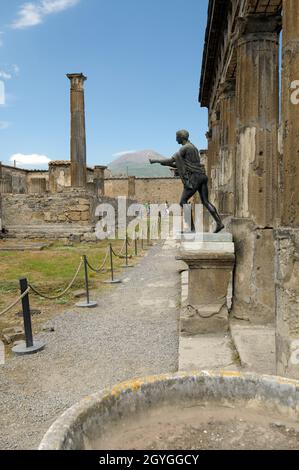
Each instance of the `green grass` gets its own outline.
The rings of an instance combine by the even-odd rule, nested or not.
[[[0,305],[5,305],[10,294],[18,294],[19,283],[19,279],[25,277],[35,286],[43,292],[53,294],[62,290],[66,287],[73,277],[77,269],[82,255],[87,255],[88,259],[92,266],[97,267],[103,263],[108,248],[109,242],[103,241],[95,244],[80,244],[70,247],[66,247],[58,243],[54,244],[50,247],[41,251],[9,252],[1,252],[0,257]],[[98,280],[105,275],[109,277],[109,273],[101,275],[91,272],[89,273],[91,288],[95,287],[99,284]],[[74,285],[73,289],[84,288],[84,271],[83,267]],[[112,243],[115,251],[119,252],[123,244],[122,240],[116,240]],[[116,271],[124,260],[114,259],[115,267]],[[70,296],[66,294],[65,301],[67,302]],[[109,258],[105,267],[109,268]]]

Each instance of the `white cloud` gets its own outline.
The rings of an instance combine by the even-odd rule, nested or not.
[[[0,79],[9,80],[13,77],[12,76],[11,74],[4,71],[5,70],[0,70]]]
[[[137,151],[135,150],[127,150],[129,151],[124,151],[116,153],[111,156],[115,157],[120,157],[127,154],[135,153]]]
[[[13,71],[16,76],[18,76],[20,72],[20,69],[18,65],[17,64],[13,64],[12,67]]]
[[[6,121],[0,121],[0,130],[4,130],[8,128],[11,124],[10,122]]]
[[[18,165],[18,163],[25,165],[46,165],[51,161],[47,156],[38,154],[33,154],[27,155],[19,153],[15,154],[10,157],[10,161],[13,162],[15,161]]]
[[[1,106],[5,106],[6,104],[5,86],[4,82],[1,79],[0,81],[0,104]]]
[[[34,26],[42,23],[45,17],[51,14],[57,13],[65,10],[76,5],[81,0],[41,0],[36,3],[31,2],[25,3],[19,9],[17,18],[11,25],[13,29],[22,29]]]

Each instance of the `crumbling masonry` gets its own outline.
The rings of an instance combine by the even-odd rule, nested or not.
[[[208,154],[208,173],[211,179],[211,190],[213,202],[219,207],[229,229],[233,235],[236,248],[236,263],[234,283],[233,317],[256,324],[277,324],[277,374],[299,377],[299,367],[294,359],[294,349],[299,338],[299,174],[299,102],[298,98],[299,76],[299,6],[297,0],[210,0],[204,52],[199,100],[202,106],[209,109]],[[280,76],[279,51],[282,30],[282,69],[281,118],[280,105],[279,80]]]
[[[47,171],[32,171],[0,164],[0,230],[5,229],[7,237],[30,238],[73,238],[90,241],[96,239],[94,228],[97,221],[95,217],[95,208],[100,203],[109,203],[113,205],[117,213],[117,197],[128,197],[128,203],[137,201],[141,203],[165,203],[166,199],[170,204],[178,201],[181,193],[181,181],[177,178],[137,178],[133,177],[121,178],[111,178],[107,172],[107,167],[99,165],[93,168],[87,167],[86,147],[84,84],[87,78],[82,74],[67,74],[70,81],[70,119],[71,123],[70,136],[70,160],[51,161]]]

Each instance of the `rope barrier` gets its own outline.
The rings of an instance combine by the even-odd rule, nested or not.
[[[82,256],[77,270],[72,280],[65,290],[60,294],[56,296],[51,297],[41,293],[34,287],[30,284],[29,285],[30,289],[32,290],[34,294],[38,295],[40,297],[44,298],[48,300],[54,300],[59,299],[65,295],[72,287],[74,283],[78,276],[83,264],[83,259]]]
[[[120,257],[120,259],[122,255],[125,247],[126,245],[126,240],[124,240],[124,242],[120,251],[119,254],[116,254],[113,249],[112,247],[113,254],[117,257]]]
[[[112,247],[112,252],[114,256],[120,259],[126,259],[126,256],[125,255],[121,255],[116,253],[115,252]],[[132,255],[130,255],[127,257],[131,259],[132,257]]]
[[[98,273],[104,272],[107,270],[103,270],[104,267],[107,261],[109,254],[110,250],[108,246],[105,258],[102,264],[99,268],[96,268],[92,267],[87,258],[87,264],[88,266],[93,272]]]
[[[62,298],[73,286],[78,276],[84,262],[83,256],[81,259],[78,267],[73,278],[69,284],[64,290],[63,292],[55,296],[49,296],[38,291],[33,285],[29,284],[27,289],[15,301],[0,312],[0,316],[4,315],[12,309],[29,294],[30,290],[36,295],[45,299],[50,300],[56,300]],[[104,267],[107,261],[109,254],[112,254],[116,257],[120,259],[133,259],[133,254],[123,255],[123,252],[126,247],[131,245],[130,241],[126,238],[119,253],[116,253],[111,245],[107,249],[104,261],[100,267],[94,268],[89,262],[86,257],[86,263],[89,268],[94,272],[98,273],[105,272]],[[136,241],[135,243],[135,256],[137,256]],[[143,249],[143,238],[141,235],[142,245]]]
[[[16,306],[28,293],[29,293],[30,289],[29,287],[24,293],[15,300],[12,304],[7,307],[1,312],[0,311],[0,316],[4,315],[6,313]]]

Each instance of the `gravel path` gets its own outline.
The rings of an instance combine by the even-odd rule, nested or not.
[[[178,356],[179,338],[178,331],[179,313],[180,279],[177,262],[175,260],[176,249],[170,242],[162,246],[156,244],[135,268],[126,270],[122,275],[123,283],[109,288],[98,300],[100,306],[90,311],[74,309],[56,317],[51,323],[56,331],[51,333],[43,333],[39,335],[47,344],[45,351],[34,356],[23,358],[13,358],[0,368],[0,449],[36,449],[44,434],[55,419],[64,411],[85,396],[124,380],[135,377],[168,372],[175,372],[178,368]]]

